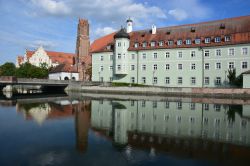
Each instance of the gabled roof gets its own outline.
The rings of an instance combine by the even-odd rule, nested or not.
[[[156,34],[152,34],[150,29],[135,31],[129,33],[130,39],[130,45],[129,50],[141,50],[163,48],[182,48],[201,47],[220,46],[224,45],[235,44],[250,43],[250,16],[240,16],[242,17],[230,18],[219,20],[199,23],[193,24],[189,24],[177,26],[173,26],[161,28],[157,28]],[[114,43],[114,34],[116,33],[111,33],[94,41],[91,46],[92,50],[90,51],[93,53],[99,52],[114,51],[112,50],[107,50],[107,46]],[[155,47],[152,47],[148,44],[152,41],[158,42],[163,41],[165,46],[159,46],[157,42]],[[226,43],[223,39],[227,35],[231,35],[231,41]],[[211,43],[207,44],[204,43],[204,39],[207,37],[211,37]],[[218,36],[222,38],[221,42],[217,43],[214,42],[214,38]],[[195,44],[194,41],[197,37],[201,39],[201,44]],[[172,46],[167,45],[167,41],[172,40],[175,42]],[[191,39],[192,43],[188,46],[185,42],[186,39]],[[179,46],[176,43],[177,40],[181,40],[185,43]],[[147,43],[147,47],[142,47],[141,43],[145,42]],[[134,43],[139,43],[139,47],[137,48],[134,47]]]
[[[65,63],[73,65],[74,61],[73,59],[74,59],[75,54],[71,53],[57,52],[53,51],[49,51],[45,50],[45,51],[52,61],[52,63],[57,63],[62,64],[60,63]],[[31,51],[27,50],[26,53],[26,55],[28,59],[32,57],[31,56],[35,53],[35,51]]]
[[[77,70],[75,66],[68,64],[60,64],[56,66],[57,67],[52,68],[50,72],[48,73],[59,73],[64,72],[73,73],[77,73]]]

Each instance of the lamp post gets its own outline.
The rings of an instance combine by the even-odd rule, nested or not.
[[[204,55],[203,50],[204,52],[203,47],[200,46],[198,49],[198,50],[202,51],[202,58],[201,56],[202,60],[202,89],[204,86]]]

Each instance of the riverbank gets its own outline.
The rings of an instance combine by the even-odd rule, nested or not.
[[[91,86],[81,85],[71,84],[65,89],[68,91],[74,92],[93,93],[114,94],[125,95],[140,95],[149,96],[153,95],[164,96],[173,96],[194,97],[199,97],[228,98],[250,98],[250,89],[225,88],[190,88],[168,87],[140,87],[118,86],[120,87],[112,86]]]

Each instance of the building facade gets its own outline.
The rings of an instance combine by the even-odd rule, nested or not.
[[[227,86],[229,82],[228,77],[228,70],[232,69],[236,69],[237,76],[249,70],[250,56],[250,16],[244,16],[242,17],[232,18],[221,20],[201,23],[161,28],[157,29],[154,24],[150,30],[132,31],[132,27],[133,23],[131,19],[127,20],[127,28],[95,40],[91,46],[92,58],[92,81],[121,82],[160,86],[171,87],[216,87]]]
[[[46,51],[41,45],[37,50],[33,51],[26,50],[25,55],[23,56],[18,56],[17,59],[16,63],[16,67],[19,67],[20,65],[25,63],[28,62],[33,65],[38,67],[42,64],[47,64],[48,67],[54,67],[60,64],[64,64],[73,65],[74,61],[74,58],[75,54],[70,53],[58,52],[50,51]]]

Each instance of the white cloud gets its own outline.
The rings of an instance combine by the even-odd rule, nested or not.
[[[106,27],[102,28],[97,28],[95,32],[95,35],[98,36],[103,36],[111,33],[116,31],[114,28],[110,27]]]
[[[210,17],[212,15],[212,11],[207,5],[203,3],[202,5],[200,2],[200,0],[167,0],[166,5],[167,3],[170,8],[170,9],[168,12],[169,15],[173,16],[176,20],[181,21],[185,19],[199,20]]]
[[[35,6],[36,6],[41,9],[45,11],[46,13],[54,15],[66,15],[70,13],[70,8],[68,8],[68,7],[63,1],[53,0],[31,0],[31,3]]]
[[[39,46],[43,46],[45,49],[49,49],[49,50],[56,47],[57,45],[58,44],[52,41],[44,40],[34,40],[36,41],[32,41],[28,44],[28,48],[35,49],[39,47]]]
[[[187,12],[181,9],[177,9],[179,8],[171,10],[167,13],[173,16],[176,20],[180,21],[186,19],[188,16]]]

